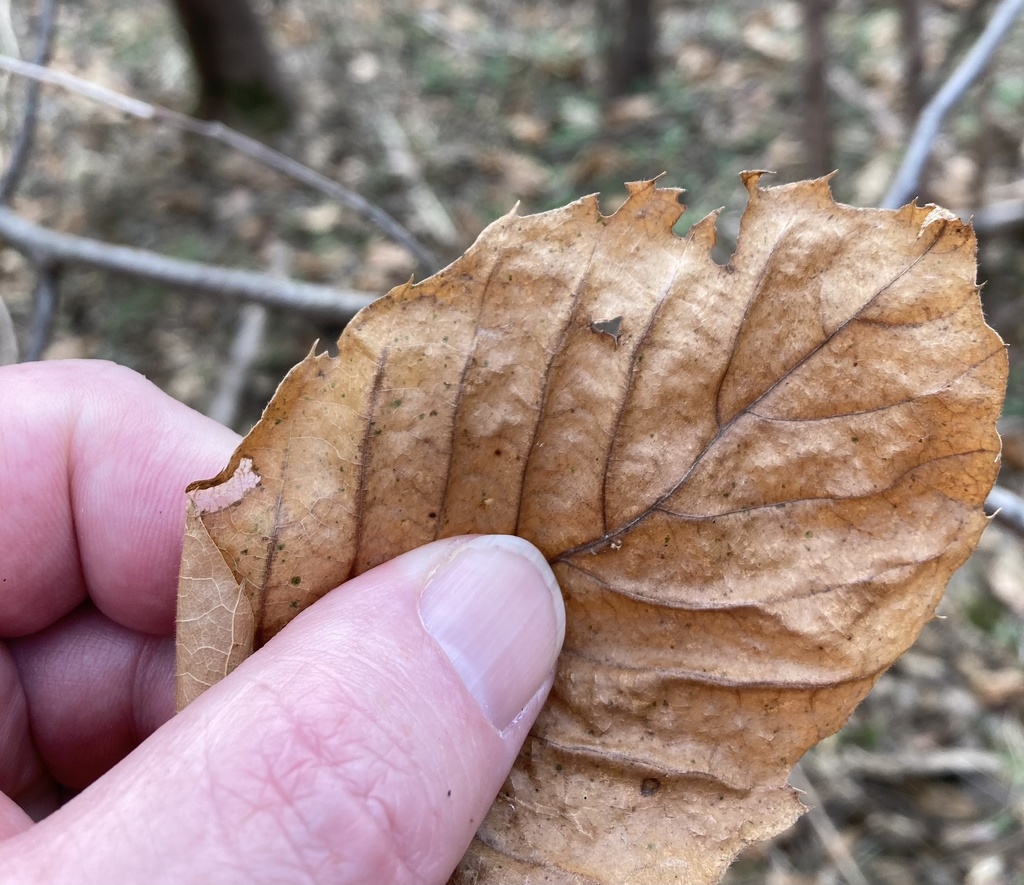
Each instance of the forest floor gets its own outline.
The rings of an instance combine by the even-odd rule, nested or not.
[[[657,76],[645,90],[614,102],[604,101],[592,1],[378,0],[374,3],[279,0],[262,4],[297,110],[296,123],[274,146],[386,208],[447,261],[461,253],[488,223],[518,205],[521,213],[545,210],[598,190],[608,212],[624,198],[623,182],[666,174],[663,183],[690,189],[682,230],[721,205],[720,250],[727,259],[745,202],[739,170],[772,169],[781,183],[807,176],[801,137],[804,42],[799,2],[664,3]],[[727,882],[808,885],[847,882],[930,885],[1024,883],[1024,551],[1019,538],[993,523],[912,650],[884,676],[844,729],[807,754],[798,783],[814,810],[776,841],[750,849],[731,870]],[[155,122],[132,119],[87,99],[47,89],[32,166],[14,205],[20,216],[55,229],[222,266],[281,271],[299,279],[380,293],[409,278],[416,261],[350,211],[238,154]],[[133,367],[188,404],[205,410],[227,363],[241,308],[236,304],[69,266],[62,276],[60,310],[46,358],[101,356]],[[866,207],[880,200],[897,167],[909,128],[903,111],[901,22],[895,4],[838,0],[831,14],[835,195],[842,201]],[[933,151],[923,195],[962,214],[1024,196],[1024,27],[1018,24],[987,73],[951,114]],[[115,0],[82,0],[61,8],[52,65],[112,89],[186,112],[194,94],[189,65],[167,6]],[[1011,348],[1004,484],[1024,491],[1024,350],[1024,257],[1018,228],[988,235],[980,243],[986,312]],[[317,340],[332,341],[340,330],[291,311],[273,311],[258,361],[248,376],[235,425],[250,427],[282,376]],[[983,26],[993,2],[924,2],[925,93],[940,84]],[[0,289],[21,332],[30,325],[32,277],[24,257],[0,250]],[[0,111],[0,144],[17,128],[25,84],[12,80]],[[28,11],[16,9],[14,24],[26,58],[34,43]]]

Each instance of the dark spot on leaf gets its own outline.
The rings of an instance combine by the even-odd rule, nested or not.
[[[297,586],[301,583],[301,576],[291,576],[290,582],[292,585]]]
[[[590,322],[590,328],[592,332],[609,336],[617,346],[621,333],[621,329],[622,315],[610,319]]]

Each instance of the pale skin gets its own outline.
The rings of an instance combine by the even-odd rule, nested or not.
[[[443,882],[455,867],[501,785],[547,694],[564,626],[564,613],[543,560],[524,541],[451,539],[426,546],[360,576],[315,604],[241,667],[173,719],[173,624],[186,483],[219,472],[239,440],[234,434],[169,398],[138,375],[109,363],[81,362],[22,365],[0,368],[0,857],[0,882]],[[460,588],[474,581],[499,601],[508,593],[537,603],[522,616],[522,633],[501,637],[502,623],[464,643],[460,625],[468,621],[442,592],[457,570]]]

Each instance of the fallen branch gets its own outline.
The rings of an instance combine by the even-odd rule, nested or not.
[[[257,304],[246,304],[241,309],[228,360],[220,376],[216,391],[205,413],[209,417],[226,426],[233,427],[237,419],[250,374],[261,352],[267,325],[267,307]],[[277,241],[272,244],[270,252],[270,272],[275,278],[286,279],[289,273],[290,253],[283,243]]]
[[[59,286],[60,266],[52,262],[44,260],[35,263],[36,282],[33,297],[33,312],[29,335],[29,340],[24,357],[25,361],[35,361],[42,358],[42,354],[50,340],[59,300]]]
[[[824,804],[810,778],[798,762],[790,776],[790,784],[806,795],[808,802],[808,820],[836,868],[849,885],[868,885],[868,881],[857,864],[840,833],[824,809]]]
[[[393,217],[358,194],[291,158],[217,121],[203,121],[158,105],[153,105],[84,80],[66,72],[56,71],[6,56],[0,56],[0,69],[66,89],[141,119],[160,121],[179,129],[226,145],[256,161],[315,190],[353,210],[411,253],[424,270],[432,272],[438,268],[438,258]]]
[[[993,518],[1018,534],[1024,537],[1024,499],[1003,486],[995,485],[989,494],[985,503],[985,511]]]
[[[1004,200],[979,209],[971,215],[963,216],[964,220],[972,220],[975,232],[982,235],[991,234],[1014,229],[1024,226],[1024,200]]]
[[[902,122],[876,93],[869,89],[844,68],[833,66],[827,72],[828,84],[840,99],[858,108],[870,117],[876,131],[887,145],[896,145],[904,138],[904,128]]]
[[[1004,765],[998,755],[989,751],[964,747],[940,748],[925,752],[914,752],[879,754],[851,747],[843,752],[835,761],[844,775],[895,783],[900,783],[908,779],[920,779],[978,775],[997,777],[1003,773]]]
[[[224,297],[300,311],[326,319],[346,321],[378,296],[369,293],[278,279],[268,274],[222,268],[168,257],[142,249],[114,245],[78,236],[52,231],[24,220],[7,208],[0,207],[0,238],[38,265],[80,264],[184,289],[219,295]]]
[[[456,246],[460,240],[458,230],[447,211],[427,182],[419,163],[415,157],[407,135],[401,124],[392,112],[379,104],[375,109],[375,125],[385,151],[386,159],[391,170],[408,188],[412,211],[419,221],[419,227],[432,231],[436,241],[450,247]]]
[[[261,352],[267,324],[267,309],[264,305],[251,303],[243,306],[239,315],[236,333],[230,349],[229,359],[218,382],[216,393],[205,411],[206,415],[221,424],[232,428],[237,419],[249,376]]]
[[[920,176],[945,115],[982,71],[1024,7],[1024,0],[1002,0],[989,22],[968,53],[920,114],[903,160],[886,195],[881,204],[882,208],[897,209],[918,195]]]
[[[41,85],[39,81],[31,80],[28,84],[22,123],[13,147],[8,164],[0,181],[0,205],[9,203],[17,188],[24,173],[34,143]],[[42,0],[40,12],[39,34],[34,61],[37,66],[44,67],[48,64],[51,52],[55,20],[55,0]]]
[[[18,344],[13,322],[2,297],[0,297],[0,366],[11,364],[18,362]]]

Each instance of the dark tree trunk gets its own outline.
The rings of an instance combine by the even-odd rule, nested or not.
[[[286,126],[291,116],[291,104],[259,19],[245,0],[172,0],[188,42],[200,83],[200,93],[195,115],[208,119],[219,119],[229,124],[264,133],[278,130]]]
[[[830,95],[827,83],[827,59],[828,55],[827,22],[830,0],[804,0],[804,22],[806,59],[804,92],[804,145],[807,174],[814,176],[823,175],[833,171],[833,142],[832,123],[829,104]]]
[[[903,75],[904,79],[904,115],[909,127],[913,127],[924,104],[922,83],[924,66],[921,9],[920,0],[901,0],[901,26],[904,55]]]
[[[650,83],[656,74],[655,52],[656,34],[654,0],[598,0],[598,11],[600,35],[604,50],[604,90],[606,97],[613,98],[627,94]]]

